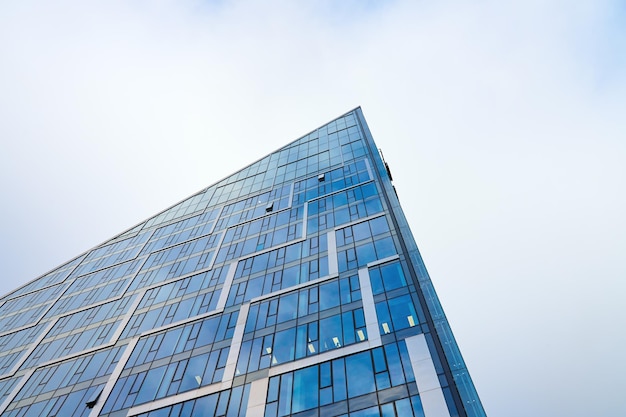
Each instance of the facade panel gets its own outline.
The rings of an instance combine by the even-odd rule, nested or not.
[[[377,149],[359,107],[149,219],[0,299],[0,411],[3,416],[143,416],[148,417],[201,416],[343,416],[356,417],[383,416],[485,416],[484,412],[398,202],[388,169]]]

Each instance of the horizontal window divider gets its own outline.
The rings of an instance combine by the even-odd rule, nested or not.
[[[263,249],[263,250],[259,251],[237,258],[228,261],[234,261],[239,262],[244,261],[250,258],[257,256],[285,247],[298,243],[304,242],[307,240],[306,237],[301,237],[282,244]]]
[[[363,223],[377,218],[385,216],[385,212],[381,212],[376,214],[359,219],[334,227],[332,230],[336,232],[345,228],[353,226],[357,224]]]
[[[148,286],[140,288],[136,290],[141,290],[142,296],[144,292],[166,285],[197,275],[210,271],[213,268],[207,267],[202,269],[182,275],[178,277],[172,278],[158,283],[152,284]],[[128,285],[132,284],[132,280],[130,284]]]
[[[287,363],[269,368],[269,373],[268,377],[270,377],[297,370],[349,355],[373,349],[382,346],[381,340],[376,341],[366,340],[348,346],[328,351],[292,362]]]
[[[400,259],[400,256],[397,254],[378,260],[377,260],[367,263],[367,268],[371,268],[373,267]]]
[[[336,191],[316,197],[306,201],[307,203],[324,198],[326,198],[335,194],[349,190],[369,183],[374,182],[374,181],[375,180],[372,179],[365,181],[352,185]]]
[[[183,402],[191,400],[232,388],[232,380],[230,381],[218,382],[197,389],[166,397],[130,408],[127,414],[130,417],[142,414],[161,408],[174,405]],[[99,414],[93,414],[93,410],[89,417],[97,417]]]
[[[164,247],[145,254],[143,255],[147,258],[151,255],[167,250],[169,250],[177,246],[183,245],[199,239],[207,237],[212,235],[212,233],[208,233],[203,235],[194,237],[181,242],[178,242],[169,246]],[[208,250],[212,250],[216,248],[211,248]],[[190,256],[192,255],[187,255]],[[178,257],[177,260],[179,259]]]
[[[284,208],[277,211],[270,211],[260,216],[231,225],[226,227],[224,230],[227,230],[248,223],[254,222],[269,216],[278,214],[291,209],[291,205],[288,205],[290,206]]]
[[[195,316],[172,323],[156,328],[148,330],[140,334],[139,337],[143,337],[171,329],[180,326],[188,324],[214,316],[223,313],[224,309],[217,309]]]
[[[259,302],[277,296],[305,288],[311,286],[334,279],[339,277],[338,273],[334,274],[330,274],[324,277],[319,278],[286,288],[270,293],[253,298],[249,302],[250,304]]]

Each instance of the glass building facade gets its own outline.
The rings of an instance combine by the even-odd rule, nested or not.
[[[399,204],[388,169],[375,144],[359,107],[336,119],[5,296],[0,299],[0,415],[4,417],[133,416],[150,417],[209,416],[275,417],[294,416],[391,417],[486,416],[482,407]]]

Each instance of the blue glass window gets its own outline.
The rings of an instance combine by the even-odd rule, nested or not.
[[[369,271],[373,294],[375,295],[380,294],[386,291],[389,291],[406,286],[407,284],[401,265],[399,261],[395,261],[381,266],[370,268]]]
[[[318,371],[317,367],[309,367],[294,372],[293,381],[292,413],[314,408],[318,406],[318,393],[319,389],[318,384]]]
[[[374,371],[373,373],[371,356],[369,352],[364,352],[345,358],[346,362],[348,393],[348,397],[355,397],[375,391]]]
[[[249,384],[205,396],[180,403],[139,415],[138,417],[189,417],[193,416],[214,417],[244,417],[246,412],[250,388]]]

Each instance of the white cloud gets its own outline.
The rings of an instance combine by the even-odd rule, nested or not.
[[[355,106],[362,105],[372,131],[393,170],[402,203],[489,415],[623,415],[626,407],[620,391],[622,331],[626,316],[622,310],[624,233],[625,126],[622,120],[626,93],[624,12],[617,2],[448,2],[323,2],[304,5],[291,2],[83,2],[4,2],[0,8],[0,165],[3,292],[30,279]]]

